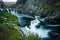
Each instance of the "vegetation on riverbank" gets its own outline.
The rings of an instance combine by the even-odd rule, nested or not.
[[[18,18],[15,16],[9,13],[5,12],[0,12],[0,40],[14,40],[19,39],[20,35],[19,37],[20,33],[15,29],[14,28],[18,23]]]
[[[18,23],[18,18],[15,16],[9,13],[5,12],[0,12],[0,40],[26,40],[24,39],[29,40],[40,40],[40,37],[37,35],[30,34],[29,36],[25,36],[23,35],[22,37],[23,32],[22,34],[16,29],[13,27],[17,27]],[[22,30],[19,31],[24,32]]]

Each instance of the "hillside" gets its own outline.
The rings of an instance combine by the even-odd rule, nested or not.
[[[3,3],[7,6],[10,6],[16,4],[16,2],[5,2]]]

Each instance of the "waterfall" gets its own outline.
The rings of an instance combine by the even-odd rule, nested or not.
[[[50,36],[48,34],[51,30],[46,29],[42,27],[41,26],[38,30],[36,27],[36,24],[37,26],[40,22],[37,17],[38,16],[35,16],[35,20],[32,20],[30,25],[30,29],[26,26],[24,30],[25,33],[27,33],[26,36],[28,33],[29,31],[33,33],[37,33],[41,38],[48,38]]]
[[[37,33],[41,38],[48,38],[49,37],[48,33],[52,30],[48,29],[46,29],[40,26],[39,30],[38,28],[37,30],[36,25],[38,25],[40,22],[37,15],[36,17],[35,15],[35,20],[32,20],[30,26],[30,27],[29,29],[26,25],[24,28],[20,28],[23,30],[24,34],[26,34],[26,36],[29,32],[33,33]],[[17,16],[19,20],[20,21],[20,16],[17,12],[16,14],[15,11],[10,12],[12,13],[12,14]],[[43,19],[39,19],[43,21],[45,20]],[[22,22],[20,22],[20,23],[21,23]]]

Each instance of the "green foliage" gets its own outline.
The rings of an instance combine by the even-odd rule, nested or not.
[[[14,30],[14,26],[11,25],[13,24],[17,25],[18,23],[18,18],[15,16],[9,13],[5,12],[0,12],[0,40],[18,40],[19,39],[20,40],[20,34],[15,28]],[[7,25],[7,23],[8,23],[8,24]]]
[[[26,37],[26,40],[41,40],[41,39],[37,34],[31,33]]]
[[[4,21],[7,23],[18,24],[18,18],[15,16],[9,13],[5,12],[0,12],[0,17],[1,21],[0,19],[1,22]]]
[[[23,5],[21,4],[17,7],[18,11],[22,11],[23,9]]]
[[[55,5],[55,9],[59,12],[60,12],[60,2],[57,2]]]
[[[20,33],[15,29],[9,25],[7,24],[1,24],[0,27],[0,40],[20,40]]]

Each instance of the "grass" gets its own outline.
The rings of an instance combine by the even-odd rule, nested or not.
[[[41,40],[41,39],[38,35],[33,33],[29,33],[29,34],[26,38],[26,40]]]
[[[13,40],[18,39],[16,40],[20,39],[20,33],[15,29],[7,24],[1,24],[0,27],[0,40]]]
[[[14,24],[18,24],[18,18],[15,16],[9,13],[5,12],[0,12],[0,18],[1,20],[0,21],[10,22]]]

